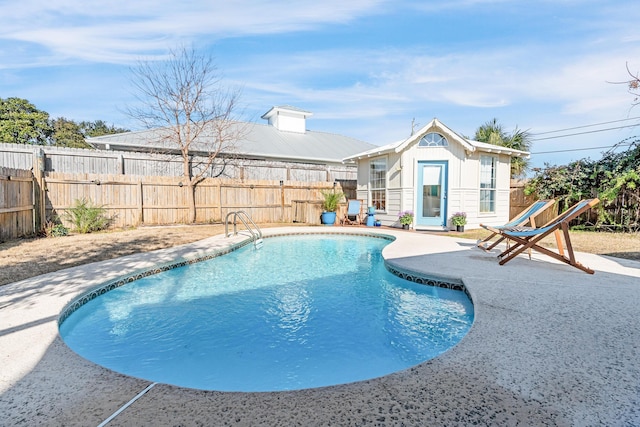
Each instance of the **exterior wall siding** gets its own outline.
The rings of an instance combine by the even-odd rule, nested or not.
[[[401,202],[402,198],[402,190],[398,188],[388,189],[387,194],[387,208],[385,214],[376,214],[376,219],[380,219],[384,225],[391,225],[398,222],[398,213],[402,210],[402,206]]]

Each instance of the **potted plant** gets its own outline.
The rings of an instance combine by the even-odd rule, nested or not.
[[[331,191],[323,191],[322,194],[323,198],[321,220],[322,224],[329,225],[334,225],[336,218],[336,212],[339,204],[342,200],[344,196],[344,193],[333,190]]]
[[[406,211],[401,212],[397,215],[399,216],[399,220],[401,224],[403,229],[409,229],[410,226],[413,222],[414,215],[413,211],[408,210]]]
[[[465,212],[457,212],[452,215],[451,220],[452,225],[456,226],[456,231],[460,232],[464,232],[464,227],[467,222],[467,217]]]

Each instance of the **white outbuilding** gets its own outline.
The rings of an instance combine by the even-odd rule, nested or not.
[[[343,162],[357,162],[357,197],[375,209],[375,219],[388,226],[400,226],[399,217],[400,212],[410,211],[414,213],[412,228],[426,230],[452,230],[451,217],[454,213],[463,212],[467,215],[467,228],[478,228],[480,223],[499,226],[509,221],[510,183],[510,163],[512,157],[528,157],[530,153],[499,146],[470,140],[453,131],[437,119],[433,120],[406,139],[347,157]]]

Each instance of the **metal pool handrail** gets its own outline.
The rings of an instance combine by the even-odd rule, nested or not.
[[[225,219],[225,237],[229,237],[238,234],[237,227],[237,220],[239,219],[244,225],[251,235],[251,239],[255,246],[257,247],[262,244],[262,233],[260,228],[254,222],[246,211],[241,210],[239,211],[233,211],[228,213]],[[229,218],[233,216],[232,223],[233,221],[233,232],[231,235],[229,232]]]

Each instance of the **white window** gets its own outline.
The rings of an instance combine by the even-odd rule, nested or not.
[[[382,212],[386,211],[386,182],[387,158],[383,158],[370,161],[370,166],[369,183],[371,194],[371,202],[377,211]]]
[[[480,204],[479,209],[480,213],[495,213],[496,193],[496,173],[497,159],[492,156],[480,156]]]
[[[448,142],[444,136],[438,133],[428,133],[420,139],[419,144],[420,147],[441,147],[448,146]]]

